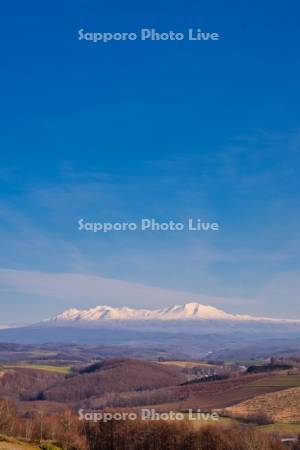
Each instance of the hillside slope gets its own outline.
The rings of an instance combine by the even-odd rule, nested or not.
[[[53,401],[65,401],[72,402],[93,397],[99,395],[115,392],[138,391],[173,386],[182,382],[184,378],[179,369],[145,361],[123,358],[109,359],[91,366],[80,373],[76,373],[72,376],[68,377],[51,387],[45,390],[43,394],[45,399]]]
[[[245,416],[262,412],[266,414],[275,422],[295,423],[300,421],[300,387],[294,388],[258,396],[233,406],[225,409],[225,412],[242,416]]]

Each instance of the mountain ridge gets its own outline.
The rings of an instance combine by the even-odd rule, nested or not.
[[[279,319],[236,314],[231,314],[215,307],[194,302],[181,305],[176,305],[165,308],[152,310],[146,309],[138,309],[126,307],[114,307],[106,305],[101,305],[88,309],[83,309],[71,308],[66,310],[54,317],[46,320],[48,322],[89,322],[112,321],[170,321],[199,320],[219,320],[243,322],[244,321],[251,322],[290,323],[300,323],[300,320],[294,319]]]

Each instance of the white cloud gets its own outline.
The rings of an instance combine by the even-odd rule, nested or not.
[[[107,278],[96,275],[79,274],[69,273],[51,273],[32,271],[25,271],[5,269],[0,269],[0,296],[4,298],[6,293],[36,296],[42,300],[50,300],[48,299],[62,300],[63,308],[72,306],[83,307],[89,307],[101,304],[109,304],[115,306],[124,306],[156,308],[159,307],[185,303],[192,301],[196,301],[201,303],[223,307],[241,304],[241,299],[234,299],[195,294],[196,293],[182,292],[148,286],[142,284]]]

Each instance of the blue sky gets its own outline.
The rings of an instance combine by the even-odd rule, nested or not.
[[[300,7],[298,1],[274,2],[267,1],[163,2],[108,2],[74,1],[16,2],[3,6],[0,21],[3,34],[1,55],[0,212],[0,282],[1,322],[35,321],[70,307],[88,307],[103,303],[152,308],[192,299],[205,300],[228,311],[280,317],[300,317],[299,236],[299,190],[300,100],[299,23]],[[97,234],[77,232],[78,218],[93,221],[136,221],[143,217],[183,221],[190,216],[220,223],[219,233],[123,233]],[[94,32],[135,32],[148,27],[161,31],[185,32],[190,27],[220,33],[219,42],[115,42],[94,44],[77,38],[79,28]]]

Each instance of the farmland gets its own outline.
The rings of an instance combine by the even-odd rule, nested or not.
[[[263,378],[252,382],[251,385],[254,388],[275,387],[273,388],[285,388],[300,387],[300,375],[298,374],[286,374],[282,375],[274,375]]]
[[[252,425],[264,431],[284,436],[294,435],[298,428],[300,380],[299,370],[248,374],[246,370],[238,366],[219,362],[215,364],[195,359],[157,358],[143,358],[107,357],[108,349],[88,346],[48,346],[36,348],[33,346],[21,348],[8,343],[0,354],[0,420],[2,416],[2,432],[10,434],[9,421],[6,426],[6,417],[12,417],[15,429],[14,436],[28,436],[29,440],[51,440],[54,435],[61,442],[65,442],[65,423],[69,424],[72,436],[82,444],[82,431],[78,422],[78,408],[84,407],[84,409],[140,412],[145,407],[163,413],[173,411],[183,413],[190,409],[203,412],[216,411],[219,415],[218,420],[202,419],[186,417],[178,426],[189,429],[193,429],[195,433],[202,433],[206,426],[231,430],[231,428],[248,427],[249,416]],[[16,442],[0,443],[0,448],[14,449],[24,448],[30,450],[36,449],[35,444]],[[255,415],[262,407],[274,423],[261,424],[256,421]],[[222,379],[206,379],[206,374],[225,373]],[[276,408],[281,411],[281,415],[273,414]],[[193,375],[193,383],[185,383]]]
[[[225,409],[225,413],[239,417],[246,417],[252,414],[262,413],[269,417],[272,421],[282,423],[291,423],[300,424],[300,413],[299,409],[300,399],[300,387],[296,387],[263,395],[254,396],[254,397],[246,401],[237,404],[231,407]]]
[[[12,369],[26,369],[39,370],[63,374],[67,374],[69,373],[71,368],[68,366],[59,366],[44,364],[46,365],[38,364],[19,363],[17,364],[6,364],[2,365],[2,371],[4,374],[5,370]]]

